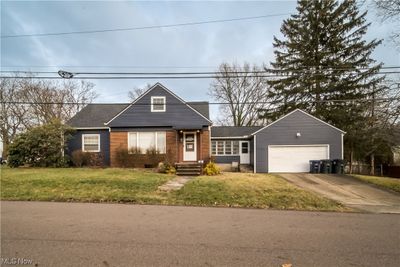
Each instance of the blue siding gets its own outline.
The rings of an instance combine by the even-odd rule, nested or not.
[[[215,158],[215,162],[218,163],[224,164],[225,163],[229,163],[229,164],[235,161],[240,163],[240,155],[211,155]],[[211,141],[250,141],[249,146],[250,144],[249,150],[250,148],[250,165],[253,165],[254,157],[254,143],[253,138],[249,139],[244,138],[242,139],[230,139],[228,138],[220,139],[221,138],[217,139],[211,138]],[[239,149],[240,151],[240,147],[239,145]]]
[[[141,98],[134,104],[128,108],[112,121],[109,124],[110,127],[157,127],[180,126],[207,126],[212,124],[197,112],[190,108],[166,90],[161,85],[157,85]],[[151,96],[165,96],[166,100],[166,112],[151,112]]]
[[[231,164],[233,162],[240,162],[240,157],[239,155],[231,156],[222,156],[214,155],[215,161],[216,163],[227,164]]]
[[[330,155],[330,159],[341,159],[342,155],[342,132],[306,114],[299,110],[297,110],[291,114],[256,134],[256,172],[268,172],[268,145],[302,145],[325,144],[329,144]],[[301,137],[296,137],[296,133],[301,133]]]
[[[82,150],[82,134],[100,134],[100,153],[102,153],[104,157],[104,165],[109,166],[110,164],[110,143],[109,130],[107,129],[102,129],[100,130],[78,130],[74,133],[72,137],[68,142],[68,148],[67,153],[70,157],[72,153],[72,152],[76,150]]]

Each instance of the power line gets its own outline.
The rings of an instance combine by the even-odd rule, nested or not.
[[[207,68],[211,69],[215,69],[218,67],[214,66],[177,66],[167,65],[163,66],[159,65],[160,66],[142,65],[143,66],[137,65],[127,65],[123,66],[107,65],[104,66],[94,65],[46,65],[48,66],[43,65],[4,65],[1,67],[8,68],[106,68],[127,69],[131,68],[132,69],[203,69]]]
[[[131,80],[140,79],[198,79],[213,79],[219,77],[224,77],[217,73],[215,75],[201,76],[101,76],[103,77],[89,76],[73,77],[69,80],[87,80],[85,79],[94,80],[106,80],[133,79]],[[0,78],[9,79],[47,79],[54,80],[65,79],[65,78],[54,76],[0,76]],[[260,78],[269,78],[290,77],[299,77],[299,75],[247,75],[249,76],[243,75],[237,75],[231,78],[243,78],[247,77]],[[392,71],[388,72],[380,72],[374,73],[378,75],[395,74],[399,74],[400,71]],[[324,74],[313,74],[316,75],[326,75]]]
[[[191,22],[172,24],[156,25],[137,27],[106,29],[97,30],[77,31],[65,32],[43,33],[26,34],[12,35],[1,35],[1,39],[10,38],[30,37],[37,36],[35,37],[68,35],[79,34],[102,33],[107,32],[128,31],[143,30],[152,29],[167,28],[189,26],[207,24],[218,23],[239,21],[260,19],[264,18],[280,16],[286,16],[291,14],[289,13],[282,14],[273,14],[257,16],[245,17],[234,18],[214,20],[203,21]]]
[[[70,72],[74,75],[79,75],[83,74],[88,75],[210,75],[217,74],[215,75],[228,74],[257,74],[270,73],[274,71],[287,72],[292,72],[301,73],[299,72],[308,73],[312,72],[315,70],[305,69],[295,69],[291,70],[285,69],[267,69],[263,70],[251,71],[253,70],[245,71],[227,71],[219,72],[221,71],[203,72],[142,72],[78,72]],[[12,73],[19,74],[17,73],[51,74],[58,74],[58,71],[32,71],[10,70],[1,70],[0,73]],[[333,68],[327,67],[318,71],[355,71],[373,69],[376,67],[351,68]],[[385,70],[388,69],[400,69],[400,66],[388,66],[386,67],[379,68]],[[388,71],[384,73],[389,73]]]

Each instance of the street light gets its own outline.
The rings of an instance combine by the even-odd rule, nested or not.
[[[62,70],[59,70],[58,72],[59,76],[65,79],[70,79],[74,77],[74,74],[73,73]]]

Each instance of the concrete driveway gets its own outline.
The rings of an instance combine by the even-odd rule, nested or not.
[[[302,188],[319,194],[339,202],[351,208],[374,213],[400,213],[400,194],[392,193],[388,191],[382,190],[374,186],[356,179],[349,176],[341,175],[318,174],[300,173],[287,173],[279,175],[288,181]]]

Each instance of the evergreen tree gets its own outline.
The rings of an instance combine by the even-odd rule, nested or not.
[[[281,29],[284,39],[274,38],[275,62],[270,62],[273,68],[269,70],[279,77],[269,81],[271,88],[270,98],[273,98],[274,110],[265,112],[264,117],[268,119],[275,119],[296,108],[300,108],[346,131],[346,143],[351,152],[355,150],[358,144],[359,130],[364,128],[364,117],[369,106],[364,102],[358,101],[372,99],[375,94],[379,93],[379,84],[384,77],[377,77],[376,73],[380,70],[381,64],[377,64],[370,56],[374,49],[380,44],[381,40],[374,40],[367,42],[363,38],[370,24],[366,22],[366,12],[360,14],[354,0],[348,0],[339,2],[334,0],[299,0],[296,13],[282,23]]]

